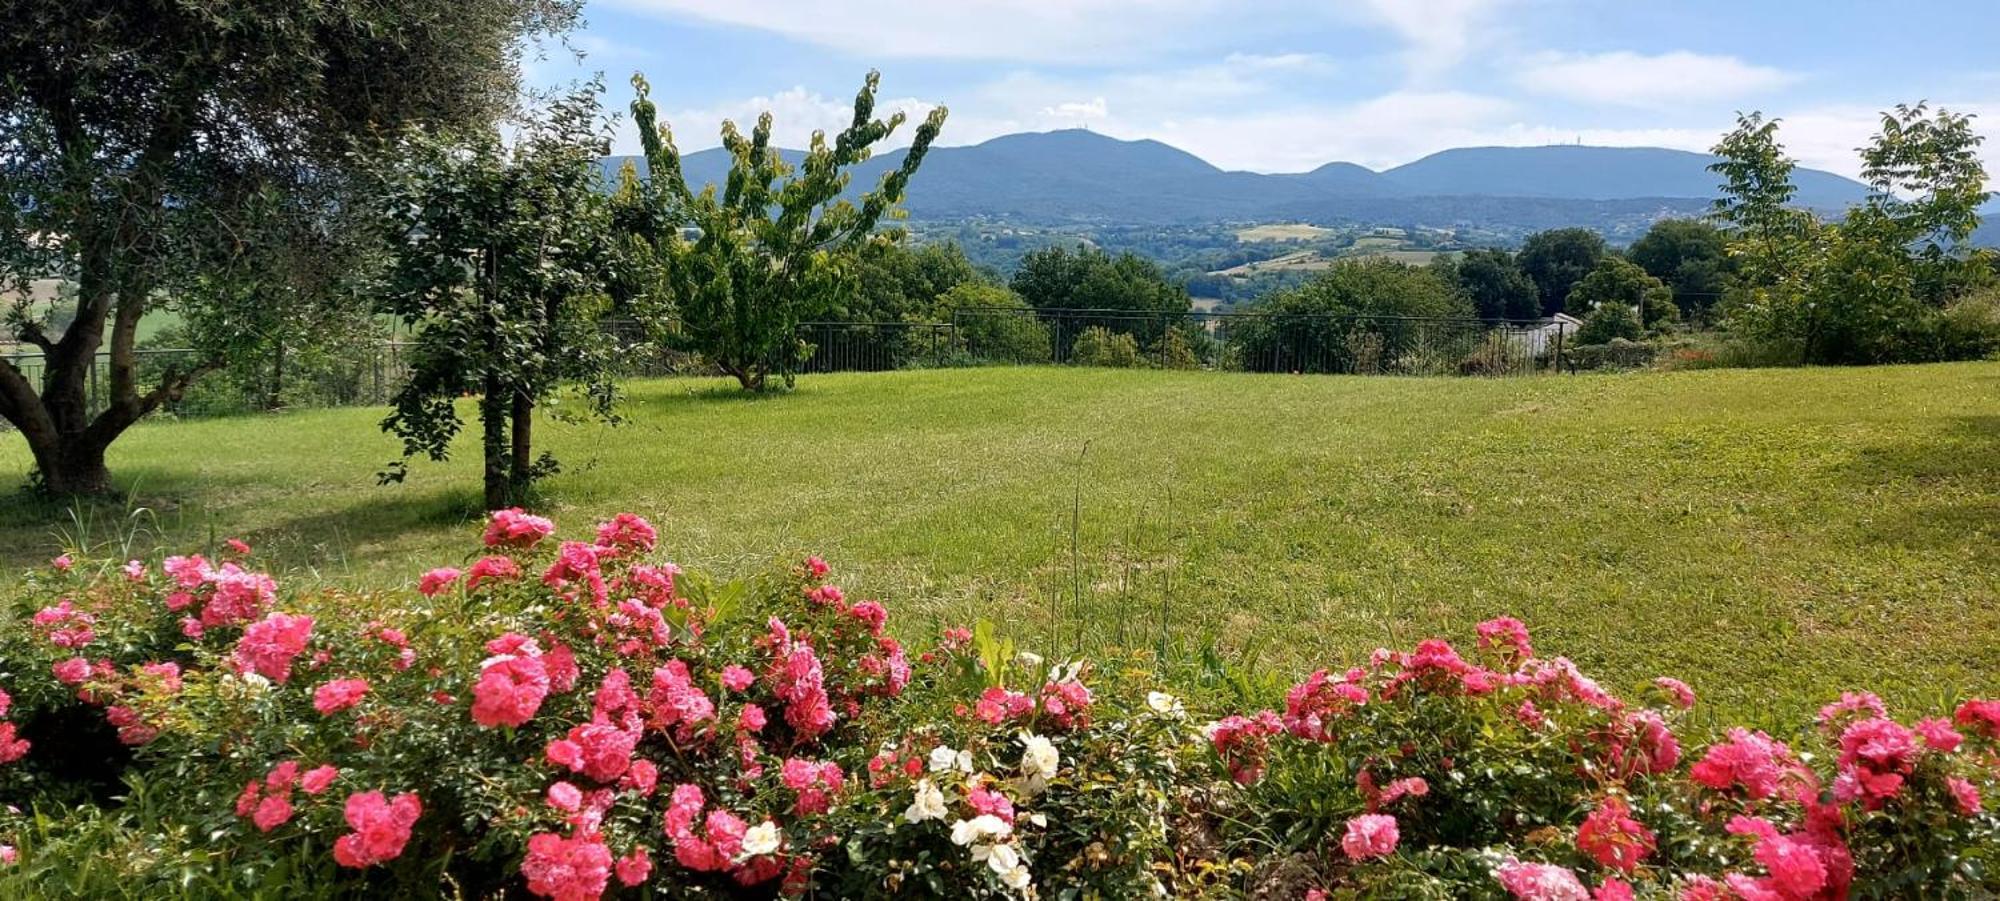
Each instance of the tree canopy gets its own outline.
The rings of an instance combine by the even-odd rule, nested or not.
[[[1979,221],[1978,208],[1991,197],[1977,149],[1981,141],[1967,116],[1918,104],[1883,113],[1881,130],[1860,153],[1871,195],[1838,222],[1823,222],[1790,206],[1792,162],[1777,139],[1778,121],[1747,113],[1714,150],[1721,160],[1712,167],[1726,180],[1716,215],[1728,230],[1729,252],[1739,271],[1726,301],[1729,326],[1739,334],[1797,362],[1853,364],[1933,359],[1990,346],[1980,335],[1944,337],[1987,320],[1958,308],[1994,283],[1991,254],[1965,245]]]
[[[1516,261],[1520,268],[1537,286],[1543,316],[1563,312],[1581,315],[1566,304],[1571,288],[1594,268],[1607,252],[1603,238],[1594,231],[1582,228],[1564,228],[1535,233],[1525,241]]]
[[[597,323],[618,268],[598,160],[609,147],[594,88],[555,104],[545,117],[529,120],[509,145],[493,129],[466,136],[418,133],[407,138],[380,197],[380,223],[393,260],[381,287],[383,311],[399,317],[415,331],[414,365],[382,427],[404,439],[405,455],[444,459],[461,425],[456,400],[469,394],[479,395],[486,509],[522,505],[534,480],[554,470],[554,458],[533,456],[533,413],[566,382],[584,382],[597,412],[608,414],[614,395],[609,381],[610,339]],[[406,470],[394,463],[384,478],[399,481]]]
[[[1707,312],[1722,296],[1733,268],[1723,232],[1712,223],[1695,219],[1667,219],[1657,222],[1626,250],[1626,257],[1666,284],[1685,318],[1705,320]]]
[[[879,73],[870,72],[855,99],[851,124],[832,139],[816,131],[804,160],[795,170],[771,145],[773,117],[766,111],[746,137],[732,121],[722,124],[722,141],[733,162],[725,184],[696,191],[686,181],[670,129],[659,120],[645,79],[635,74],[633,112],[648,165],[644,178],[630,167],[623,173],[617,220],[634,249],[644,257],[652,274],[644,293],[663,307],[651,318],[666,325],[664,338],[698,352],[751,391],[763,391],[774,372],[789,386],[809,351],[797,335],[800,322],[831,314],[854,295],[859,258],[869,243],[901,240],[901,230],[877,232],[879,223],[896,211],[907,186],[945,122],[946,109],[935,108],[918,128],[899,166],[885,173],[877,187],[852,201],[846,198],[854,166],[863,161],[906,120],[900,111],[885,119],[874,118]]]
[[[151,308],[196,311],[190,322],[240,322],[239,318],[198,314],[216,303],[287,304],[322,287],[297,281],[281,291],[254,284],[253,250],[346,234],[325,224],[348,211],[356,153],[412,124],[446,126],[489,122],[514,101],[523,36],[566,30],[577,18],[578,0],[329,0],[313,3],[156,4],[19,0],[8,5],[0,42],[0,225],[0,279],[16,290],[6,324],[20,340],[42,350],[46,374],[39,387],[11,363],[0,362],[0,416],[16,426],[31,446],[42,485],[57,493],[110,491],[103,451],[132,423],[183,391],[194,376],[223,362],[216,350],[143,383],[134,350],[139,322]],[[47,277],[74,285],[78,315],[56,335],[18,289],[30,279]],[[107,349],[107,394],[97,402],[85,396],[97,355]],[[227,282],[230,290],[187,290]]]
[[[1679,316],[1670,288],[1635,263],[1617,256],[1606,256],[1595,268],[1572,288],[1567,303],[1572,315],[1587,317],[1604,304],[1616,304],[1631,308],[1646,327],[1658,327],[1678,321]]]
[[[1498,249],[1468,251],[1449,269],[1459,288],[1471,303],[1476,315],[1482,318],[1523,320],[1537,318],[1541,312],[1539,293],[1536,285],[1517,265],[1513,255]]]

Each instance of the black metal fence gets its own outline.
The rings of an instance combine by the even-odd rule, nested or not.
[[[1414,317],[1200,312],[1147,314],[1116,310],[993,308],[960,308],[948,322],[810,322],[801,326],[799,337],[810,348],[801,372],[820,373],[993,365],[1059,365],[1303,373],[1514,376],[1563,370],[1574,336],[1568,321],[1504,321]],[[389,402],[408,374],[414,343],[390,340],[286,356],[205,376],[162,413],[186,417],[206,417],[288,407],[376,405]],[[606,326],[619,345],[616,370],[626,378],[709,374],[712,370],[696,355],[664,349],[646,340],[639,323],[617,322]],[[168,348],[138,350],[142,380],[196,363],[196,350]],[[86,399],[93,413],[103,408],[109,383],[109,354],[99,354],[91,370]],[[23,350],[0,354],[34,383],[44,375],[41,353]]]
[[[1562,370],[1573,335],[1567,320],[1487,320],[1435,317],[1205,312],[1163,313],[1081,309],[1044,310],[992,307],[957,310],[930,365],[1046,364],[1328,374],[1509,376]]]

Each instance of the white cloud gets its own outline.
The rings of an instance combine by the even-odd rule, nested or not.
[[[869,58],[896,57],[1004,60],[1019,62],[1098,62],[1156,55],[1204,35],[1203,25],[1242,11],[1228,0],[852,0],[836,4],[820,0],[611,0],[615,5],[637,11],[768,31],[805,42]]]
[[[1254,71],[1271,71],[1295,73],[1325,73],[1335,69],[1335,62],[1324,54],[1308,53],[1256,54],[1255,53],[1230,53],[1223,61],[1223,66],[1230,69]]]
[[[1103,119],[1109,115],[1108,105],[1104,97],[1099,96],[1089,101],[1069,101],[1042,108],[1039,114],[1054,119],[1069,119],[1083,121]]]
[[[1589,103],[1651,108],[1703,104],[1747,96],[1795,84],[1799,77],[1779,69],[1747,63],[1732,56],[1706,55],[1684,51],[1651,55],[1620,51],[1595,54],[1542,53],[1523,60],[1515,81],[1527,90]]]
[[[1463,62],[1478,43],[1478,36],[1485,32],[1493,14],[1509,0],[1361,0],[1360,9],[1370,20],[1396,33],[1406,44],[1404,56],[1408,70],[1418,81],[1427,81],[1453,69]]]

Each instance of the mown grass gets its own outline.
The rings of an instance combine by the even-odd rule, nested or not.
[[[543,436],[567,468],[547,485],[547,508],[572,535],[618,509],[642,512],[661,526],[667,549],[683,563],[736,572],[810,550],[828,557],[850,591],[888,599],[908,630],[987,617],[1042,649],[1164,646],[1170,659],[1207,647],[1286,674],[1437,632],[1464,639],[1475,621],[1505,612],[1528,620],[1542,649],[1565,654],[1627,691],[1664,672],[1689,678],[1724,718],[1789,723],[1839,689],[1872,686],[1908,709],[2000,688],[2000,364],[1869,369],[1730,371],[1505,380],[1308,377],[1054,369],[994,369],[806,377],[792,395],[750,399],[706,380],[633,384],[624,426],[549,424]],[[183,548],[243,534],[292,582],[404,583],[427,566],[465,558],[475,535],[476,448],[448,465],[416,465],[408,485],[376,487],[373,475],[398,449],[376,426],[382,411],[358,409],[140,426],[115,447],[111,464],[143,512],[108,507],[73,515],[16,498],[0,504],[3,562],[27,566],[78,540]],[[26,472],[25,448],[0,442],[0,474]]]

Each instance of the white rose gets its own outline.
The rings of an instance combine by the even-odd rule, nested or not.
[[[1018,853],[1011,844],[992,846],[986,858],[986,862],[996,875],[1004,875],[1020,865]]]
[[[1045,737],[1023,732],[1019,739],[1024,747],[1020,765],[1022,778],[1027,791],[1037,793],[1047,787],[1048,780],[1056,775],[1060,762],[1059,753],[1051,741]]]
[[[742,856],[746,858],[770,854],[776,852],[780,846],[780,832],[773,822],[767,820],[747,830],[744,835],[741,846]]]
[[[1174,696],[1165,692],[1153,691],[1148,693],[1147,698],[1148,707],[1155,713],[1162,715],[1181,716],[1185,715],[1185,708],[1181,700]]]
[[[913,824],[936,819],[943,819],[947,813],[946,800],[944,794],[927,779],[919,781],[916,787],[914,800],[903,814],[905,820]]]
[[[1017,654],[1017,661],[1027,668],[1038,668],[1043,664],[1043,658],[1039,655],[1032,652],[1022,651]]]
[[[1011,889],[1018,891],[1027,889],[1031,881],[1031,873],[1025,865],[1017,865],[1011,869],[1000,874],[1001,882]]]
[[[969,845],[990,838],[1003,838],[1012,832],[1012,825],[992,814],[982,814],[970,820],[961,820],[954,823],[951,836],[953,843],[962,846]]]
[[[935,773],[944,773],[956,770],[968,773],[972,772],[972,756],[969,751],[955,750],[948,746],[940,745],[929,753],[929,771]]]

